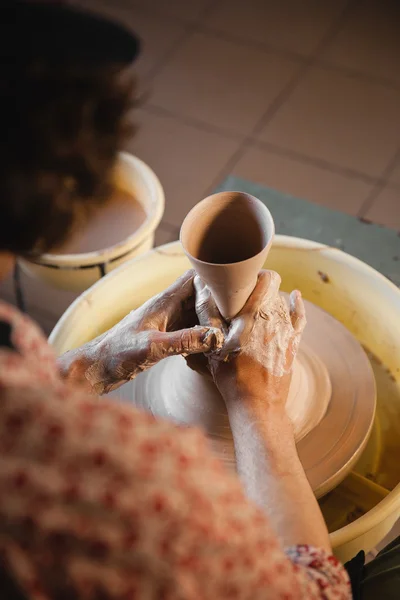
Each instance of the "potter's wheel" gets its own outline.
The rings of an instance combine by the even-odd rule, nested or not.
[[[316,496],[320,497],[336,486],[347,474],[365,447],[373,422],[376,398],[374,377],[368,360],[360,345],[347,329],[327,313],[306,300],[307,324],[299,350],[286,409],[294,424],[297,447],[302,464]],[[111,394],[134,404],[159,416],[166,417],[181,423],[202,426],[210,438],[215,451],[230,469],[235,466],[233,442],[224,403],[212,381],[192,371],[181,357],[170,357]]]

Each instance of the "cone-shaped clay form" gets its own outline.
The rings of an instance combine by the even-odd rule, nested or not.
[[[211,291],[221,314],[226,319],[231,319],[241,310],[255,287],[258,274],[264,264],[274,236],[274,223],[270,212],[260,200],[248,194],[240,192],[221,192],[205,198],[190,211],[182,224],[180,238],[183,248],[195,270]]]

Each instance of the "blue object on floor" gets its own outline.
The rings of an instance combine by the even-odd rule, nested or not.
[[[246,192],[262,200],[270,211],[275,222],[276,232],[280,234],[298,237],[312,240],[341,249],[365,262],[380,272],[400,287],[400,232],[353,217],[346,214],[317,205],[303,199],[299,199],[276,190],[232,176],[229,176],[215,191],[225,191],[232,190]]]

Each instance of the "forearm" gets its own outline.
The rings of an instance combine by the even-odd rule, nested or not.
[[[305,475],[296,450],[292,426],[281,405],[271,405],[265,408],[261,416],[251,409],[245,401],[228,403],[228,412],[234,440],[238,473],[249,497],[265,510],[277,534],[284,546],[307,544],[331,551],[328,532],[317,502]]]

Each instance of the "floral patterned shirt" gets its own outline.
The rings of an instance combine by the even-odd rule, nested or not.
[[[10,306],[0,303],[0,321],[10,323],[15,351],[0,348],[0,556],[3,568],[21,588],[26,598],[37,600],[61,599],[136,600],[184,600],[333,599],[352,598],[347,572],[336,558],[322,550],[304,545],[283,549],[264,514],[247,499],[237,478],[227,473],[209,449],[206,438],[196,429],[182,428],[139,411],[123,403],[92,397],[61,379],[52,350],[36,326]]]

